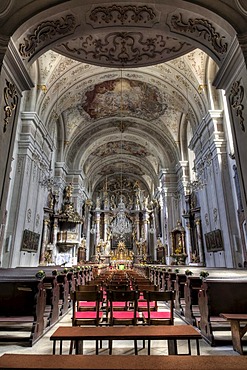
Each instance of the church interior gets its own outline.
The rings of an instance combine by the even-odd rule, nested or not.
[[[187,369],[187,358],[208,356],[208,369],[215,369],[210,357],[228,355],[230,369],[247,368],[244,334],[247,330],[247,288],[241,284],[247,284],[247,184],[246,153],[247,25],[247,3],[243,0],[194,1],[170,0],[154,0],[146,2],[119,0],[113,2],[69,0],[2,0],[0,7],[0,120],[0,297],[4,303],[0,313],[0,353],[52,354],[51,333],[61,326],[81,326],[74,317],[76,291],[87,291],[82,286],[98,287],[103,297],[100,306],[101,325],[94,320],[92,326],[114,327],[110,305],[113,290],[136,290],[139,294],[137,302],[129,305],[127,310],[132,312],[140,300],[149,302],[146,291],[174,292],[174,302],[159,299],[159,310],[168,315],[172,306],[175,316],[163,327],[185,325],[192,327],[202,336],[200,356],[180,356],[185,361],[173,368]],[[13,322],[21,326],[25,320],[33,325],[28,349],[13,341],[8,341]],[[174,348],[168,339],[168,356],[176,362],[178,336]],[[137,310],[141,325],[152,326],[144,313],[145,309]],[[228,335],[223,347],[217,345],[216,331]],[[15,368],[14,363],[0,356],[0,368]],[[101,369],[131,369],[109,363]],[[159,345],[153,345],[153,362],[160,353]],[[61,368],[91,368],[73,363]],[[149,367],[141,362],[132,364],[134,369]],[[168,369],[164,363],[160,365],[157,358],[157,369]],[[120,341],[113,341],[118,349],[125,345]],[[56,369],[58,365],[51,361],[48,369]],[[92,356],[95,346],[91,344],[87,349]],[[122,325],[139,326],[133,320]],[[34,303],[37,317],[33,320]]]

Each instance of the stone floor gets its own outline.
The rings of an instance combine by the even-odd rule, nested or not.
[[[69,312],[54,326],[37,342],[31,347],[25,347],[19,344],[11,343],[12,344],[0,343],[0,355],[7,353],[52,354],[52,343],[50,339],[51,334],[56,330],[58,326],[71,326],[71,312]],[[238,356],[239,354],[233,351],[231,343],[228,345],[212,347],[202,339],[200,342],[200,351],[202,355],[234,355]],[[113,355],[129,355],[134,354],[133,341],[124,341],[122,342],[118,340],[113,343]],[[151,354],[156,355],[164,355],[168,354],[167,349],[167,341],[152,341]],[[84,341],[84,354],[88,355],[95,354],[95,341]],[[187,353],[187,342],[182,340],[178,342],[178,350],[179,354]],[[107,341],[103,341],[102,349],[100,349],[100,355],[108,355]],[[138,344],[139,351],[138,355],[147,355],[147,346],[143,349],[141,340]],[[63,353],[68,354],[70,342],[64,342],[63,346],[64,350]],[[185,324],[179,317],[175,316],[175,325]],[[192,354],[196,354],[196,350],[194,342],[192,340]],[[222,336],[226,335],[224,332],[216,334]]]

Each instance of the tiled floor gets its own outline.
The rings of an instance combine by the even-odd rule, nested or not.
[[[52,343],[50,339],[51,334],[55,331],[58,326],[67,326],[71,325],[71,312],[70,312],[65,316],[53,327],[35,344],[31,347],[23,347],[19,344],[12,344],[0,343],[0,355],[6,353],[26,353],[30,354],[34,353],[43,354],[52,354]],[[239,354],[232,350],[232,344],[216,347],[212,347],[203,340],[200,340],[200,351],[202,355],[234,355],[238,356]],[[122,342],[118,340],[113,343],[113,355],[127,355],[134,354],[133,341],[124,341]],[[156,355],[160,355],[167,354],[167,341],[152,341],[151,354]],[[84,354],[88,355],[95,354],[95,342],[91,341],[84,341]],[[182,354],[187,352],[187,341],[178,341],[178,352]],[[147,355],[147,346],[143,349],[141,340],[138,344],[139,348],[138,355]],[[105,341],[101,350],[100,348],[100,355],[108,355],[107,341]],[[70,342],[64,342],[63,346],[64,350],[63,353],[68,353]],[[184,324],[184,323],[177,315],[175,318],[175,325]],[[195,344],[192,342],[192,354],[196,354]],[[226,335],[223,332],[222,335]]]

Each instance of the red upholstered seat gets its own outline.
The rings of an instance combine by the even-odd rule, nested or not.
[[[136,325],[139,316],[137,310],[137,303],[139,295],[138,291],[125,290],[121,291],[119,290],[113,291],[115,290],[111,290],[107,292],[107,297],[108,307],[107,311],[108,315],[108,320],[111,325]],[[120,311],[116,310],[116,305],[118,308],[120,304],[124,309]]]
[[[158,291],[144,291],[144,298],[145,298],[147,302],[148,308],[147,312],[143,312],[143,315],[145,323],[149,325],[173,325],[174,323],[174,303],[175,295],[174,291],[166,291],[162,292]],[[169,305],[169,311],[159,311],[156,307],[156,311],[151,310],[151,303],[153,304],[154,301],[156,306],[157,307],[158,307],[158,302],[167,302]]]
[[[138,311],[135,315],[135,313],[132,309],[132,311],[114,311],[113,314],[113,319],[114,321],[119,320],[129,320],[134,321],[136,316],[138,320],[139,317],[139,315]]]
[[[79,320],[83,320],[92,319],[97,320],[97,312],[95,311],[80,311],[75,313],[74,319]],[[99,312],[99,318],[101,319],[103,315],[103,313],[101,312]]]
[[[81,291],[77,290],[71,293],[71,297],[73,302],[73,307],[72,324],[73,326],[92,325],[98,326],[103,318],[103,314],[100,308],[102,304],[103,296],[103,290]],[[84,304],[84,309],[88,303],[88,310],[81,310],[82,304]],[[70,352],[71,354],[72,352],[73,343],[71,343]],[[98,347],[98,341],[96,341],[96,352]],[[82,344],[81,349],[82,351]]]
[[[81,301],[78,304],[78,309],[82,311],[82,310],[86,310],[90,309],[94,310],[96,309],[96,305],[95,302]]]
[[[101,291],[72,291],[73,308],[73,312],[72,323],[74,326],[87,325],[89,324],[98,326],[100,321],[102,317],[102,312],[100,311],[100,307],[102,302],[103,292]],[[88,303],[89,310],[81,310],[81,304],[87,305]]]
[[[136,325],[139,317],[139,314],[137,310],[137,304],[139,296],[139,292],[135,290],[118,290],[114,291],[112,290],[107,291],[107,295],[108,309],[107,308],[108,321],[110,325]],[[114,308],[114,303],[118,303],[116,302],[121,302],[125,304],[125,309],[120,311]],[[112,342],[110,339],[109,344],[109,349],[111,355],[112,353]],[[135,339],[135,354],[137,354],[137,342]]]
[[[174,307],[175,291],[166,291],[162,292],[158,291],[144,291],[144,298],[147,302],[148,308],[147,312],[143,312],[144,323],[148,325],[174,325]],[[163,311],[158,311],[158,302],[166,302],[169,306],[169,310]],[[157,307],[155,311],[152,311],[150,305],[151,302],[155,302],[156,307]],[[150,356],[151,348],[151,340],[148,340],[148,353]]]
[[[162,311],[152,311],[152,312],[150,316],[150,318],[153,320],[154,319],[158,320],[157,319],[161,320],[168,319],[170,320],[171,319],[171,315],[170,312]],[[142,314],[145,320],[148,320],[148,312],[143,312]]]

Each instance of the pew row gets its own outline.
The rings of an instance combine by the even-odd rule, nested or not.
[[[63,267],[56,266],[40,266],[34,267],[0,268],[0,342],[21,342],[21,344],[31,346],[67,313],[71,304],[70,291],[76,287],[76,280],[77,274],[73,272],[65,272]],[[42,269],[45,273],[45,277],[38,279],[35,274]],[[78,272],[80,275],[85,273],[85,276],[89,274],[90,269]],[[58,274],[57,276],[52,273],[55,269]],[[87,280],[80,278],[80,282]]]
[[[218,342],[214,332],[226,330],[230,331],[231,329],[229,322],[221,316],[221,313],[227,312],[229,314],[246,314],[247,302],[247,280],[221,279],[208,279],[202,283],[202,286],[198,293],[198,302],[200,313],[200,317],[197,322],[200,330],[203,337],[210,345],[214,346]]]
[[[85,355],[80,355],[76,356],[72,355],[64,355],[12,354],[4,354],[0,359],[0,369],[5,369],[20,370],[24,369],[41,370],[60,370],[64,369],[81,370],[81,369],[88,370],[179,370],[196,370],[200,369],[207,370],[246,370],[247,366],[247,357],[243,356],[188,356],[184,355],[178,356],[152,356],[144,355],[140,356],[120,355],[109,356]]]
[[[44,322],[46,299],[46,290],[43,283],[34,278],[32,280],[19,277],[19,281],[9,278],[5,280],[1,277],[0,282],[0,302],[1,300],[0,309],[0,342],[22,342],[31,346],[40,338],[44,331]]]

